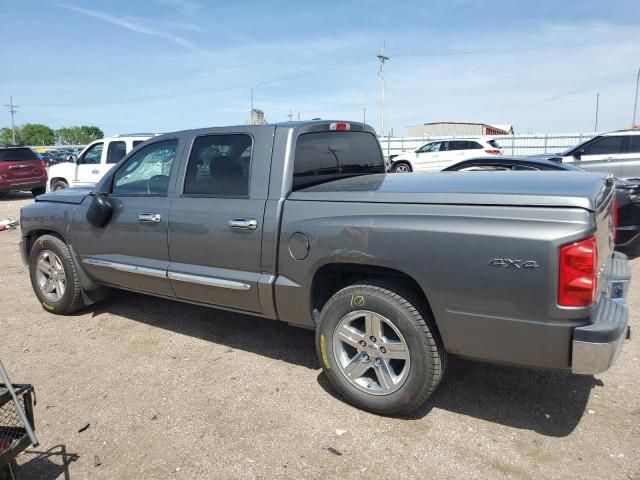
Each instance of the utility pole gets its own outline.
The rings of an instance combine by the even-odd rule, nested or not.
[[[13,144],[16,144],[16,136],[15,127],[14,116],[17,111],[16,109],[18,106],[13,104],[12,96],[10,96],[10,104],[6,104],[3,106],[8,107],[8,108],[11,115],[12,131],[12,136]]]
[[[366,107],[364,107],[363,110],[363,124],[366,124]]]
[[[596,102],[595,119],[594,132],[597,132],[598,130],[598,118],[599,102],[599,98],[600,94],[598,92],[596,98]]]
[[[298,112],[297,115],[297,120],[300,121],[300,112]]]
[[[289,121],[290,122],[291,122],[293,118],[292,110],[290,108],[289,112],[288,116],[287,114]]]
[[[638,97],[638,88],[640,81],[640,69],[639,67],[636,82],[634,105],[633,118],[632,127],[636,125],[636,116]]]
[[[379,75],[381,79],[381,125],[380,136],[384,136],[384,105],[385,83],[385,69],[384,71],[385,62],[390,59],[385,54],[385,44],[384,42],[382,48],[380,52],[377,56],[380,62],[380,66]]]

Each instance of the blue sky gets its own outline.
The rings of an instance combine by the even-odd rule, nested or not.
[[[362,120],[365,107],[367,122],[380,129],[380,84],[376,55],[384,40],[390,60],[386,65],[386,127],[401,135],[406,125],[442,120],[513,124],[517,132],[585,132],[593,129],[596,93],[600,93],[599,128],[606,131],[631,125],[635,80],[640,63],[640,1],[457,0],[388,2],[374,0],[325,2],[164,0],[93,2],[84,0],[36,1],[5,2],[0,14],[4,42],[0,48],[0,104],[8,103],[10,94],[20,107],[15,121],[47,123],[55,128],[75,124],[97,124],[108,134],[138,131],[167,131],[187,128],[244,123],[248,117],[251,87],[255,92],[255,106],[265,111],[268,122],[285,121],[290,110],[304,119],[316,117]],[[11,124],[5,109],[0,115],[0,127]]]

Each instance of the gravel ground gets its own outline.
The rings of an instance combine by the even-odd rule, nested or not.
[[[313,333],[275,322],[124,292],[112,291],[107,300],[67,318],[47,314],[35,299],[17,248],[20,232],[0,232],[0,269],[4,278],[0,298],[0,356],[15,381],[35,384],[38,402],[35,413],[40,446],[19,457],[19,479],[326,478],[589,478],[640,479],[640,348],[636,340],[627,343],[616,365],[609,372],[594,377],[573,376],[565,372],[530,370],[451,359],[445,378],[422,418],[415,420],[388,419],[359,411],[338,400],[321,371],[314,352]],[[19,216],[19,208],[32,200],[29,195],[10,195],[0,200],[0,219]],[[629,292],[633,327],[639,328],[640,289],[635,279]],[[637,279],[640,272],[639,260],[631,263]],[[89,421],[90,427],[81,433],[77,431]]]

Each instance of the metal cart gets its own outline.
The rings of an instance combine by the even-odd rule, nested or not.
[[[38,442],[33,431],[34,427],[33,407],[35,403],[35,395],[33,387],[28,384],[19,385],[11,383],[4,367],[0,360],[0,409],[0,479],[14,479],[13,468],[15,457],[31,445],[38,446]]]

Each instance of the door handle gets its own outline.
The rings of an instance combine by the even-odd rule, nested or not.
[[[251,219],[235,218],[237,219],[230,219],[228,222],[229,226],[234,229],[247,230],[257,230],[257,220]]]
[[[156,213],[140,213],[138,216],[138,221],[141,223],[160,223],[161,219],[161,215]]]

